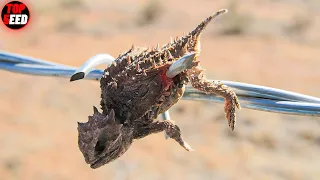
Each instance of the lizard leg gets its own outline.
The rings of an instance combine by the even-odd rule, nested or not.
[[[168,136],[173,139],[177,142],[185,149],[188,151],[192,151],[192,149],[181,137],[181,133],[180,128],[176,125],[175,125],[173,121],[169,120],[164,120],[166,121],[160,121],[154,122],[148,125],[140,127],[135,131],[134,135],[134,139],[137,139],[142,138],[148,135],[160,132],[165,131]]]
[[[199,90],[208,94],[215,94],[221,96],[225,99],[225,105],[224,109],[226,114],[226,119],[228,120],[228,124],[232,131],[234,129],[236,122],[236,117],[235,110],[236,108],[241,109],[241,107],[238,99],[235,93],[232,89],[225,85],[224,85],[219,81],[214,81],[212,82],[208,81],[204,75],[204,69],[202,69],[199,65],[194,67],[190,70],[188,70],[188,76],[190,80],[193,87]]]

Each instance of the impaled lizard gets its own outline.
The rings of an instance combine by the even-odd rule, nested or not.
[[[145,48],[132,48],[126,52],[118,56],[113,64],[106,69],[100,81],[101,93],[101,114],[95,106],[94,113],[86,123],[78,123],[78,145],[85,158],[86,163],[90,164],[91,168],[98,168],[118,158],[126,152],[134,140],[142,138],[154,133],[165,131],[169,137],[175,140],[184,148],[188,151],[192,150],[190,146],[182,139],[179,127],[172,121],[156,121],[158,115],[164,112],[180,100],[184,92],[185,85],[190,82],[193,87],[208,94],[212,93],[221,96],[225,99],[225,108],[226,118],[231,129],[234,130],[236,119],[235,111],[240,105],[236,95],[233,90],[217,81],[209,82],[204,75],[204,69],[201,68],[198,58],[200,53],[200,35],[211,20],[223,13],[227,12],[227,10],[220,10],[200,23],[195,29],[186,35],[176,39],[161,47],[157,46],[151,49]],[[189,53],[195,53],[194,59],[189,67],[173,77],[167,74],[168,69],[174,62]]]

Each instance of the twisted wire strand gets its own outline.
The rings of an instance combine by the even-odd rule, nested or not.
[[[250,84],[228,81],[220,81],[224,84],[234,89],[238,97],[243,108],[278,113],[297,115],[312,116],[320,117],[320,98],[310,96],[274,88]],[[69,66],[21,55],[7,52],[0,52],[0,69],[17,73],[42,76],[53,76],[70,78],[77,69],[76,67]],[[207,101],[222,103],[223,99],[214,95],[208,95],[197,90],[188,85],[182,99],[184,100]],[[85,79],[95,80],[99,80],[104,70],[94,70],[85,77]],[[167,112],[163,114],[163,119],[170,119],[169,113]]]

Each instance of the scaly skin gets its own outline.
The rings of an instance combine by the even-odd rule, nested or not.
[[[183,147],[190,152],[190,147],[181,137],[180,128],[171,121],[156,121],[157,116],[167,110],[181,99],[185,90],[185,86],[189,81],[194,88],[207,93],[220,95],[225,98],[225,107],[226,117],[230,127],[233,131],[236,120],[235,111],[236,107],[240,109],[240,105],[236,95],[231,89],[224,85],[219,83],[207,81],[203,74],[199,61],[197,60],[200,53],[200,35],[210,21],[220,14],[226,12],[224,9],[209,17],[198,25],[195,29],[186,35],[176,39],[162,47],[157,46],[151,49],[143,48],[132,48],[119,56],[111,66],[106,69],[100,81],[101,93],[101,103],[102,114],[94,107],[94,114],[90,116],[88,123],[79,123],[78,129],[79,135],[78,142],[80,150],[83,154],[87,163],[91,165],[91,168],[97,168],[116,159],[128,150],[134,139],[139,139],[154,133],[165,131],[169,137],[175,140]],[[171,64],[190,52],[196,53],[192,66],[181,73],[172,78],[167,77],[166,73]]]

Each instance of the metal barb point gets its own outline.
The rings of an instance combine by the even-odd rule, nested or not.
[[[70,79],[70,82],[82,79],[85,77],[85,73],[83,72],[78,72],[74,74],[73,74]]]
[[[185,70],[188,69],[192,67],[192,63],[196,54],[195,52],[192,52],[184,56],[175,62],[171,65],[166,73],[166,75],[167,77],[172,78],[174,77]]]
[[[90,58],[78,69],[76,71],[71,77],[70,80],[70,82],[82,79],[86,76],[97,66],[103,64],[110,65],[115,59],[115,58],[108,54],[99,54]]]

